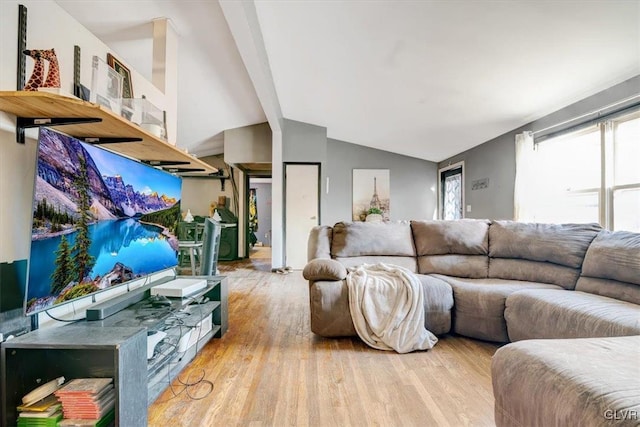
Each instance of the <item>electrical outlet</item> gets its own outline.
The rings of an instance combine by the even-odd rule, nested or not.
[[[469,213],[472,211],[471,206],[472,205],[467,205],[466,208],[466,212]]]

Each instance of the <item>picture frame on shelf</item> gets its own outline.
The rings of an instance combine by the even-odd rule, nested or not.
[[[97,56],[93,56],[92,69],[92,87],[90,91],[90,101],[106,107],[119,114],[120,113],[123,87],[123,77],[112,68],[104,61]]]
[[[133,89],[132,84],[131,73],[128,67],[110,53],[107,53],[107,64],[123,77],[123,83],[122,98],[134,98]]]
[[[84,101],[91,101],[90,89],[87,87],[81,84],[74,86],[74,88],[75,96],[79,98]]]

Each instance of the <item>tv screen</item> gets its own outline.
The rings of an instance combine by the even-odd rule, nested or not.
[[[177,265],[178,243],[176,230],[180,215],[181,178],[49,129],[41,127],[39,135],[33,205],[32,233],[25,306],[25,314],[32,314],[127,282]]]

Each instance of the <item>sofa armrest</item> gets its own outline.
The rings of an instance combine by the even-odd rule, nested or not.
[[[303,270],[303,277],[307,280],[316,281],[323,280],[336,281],[345,279],[347,275],[346,267],[336,260],[330,259],[314,259],[305,266]]]

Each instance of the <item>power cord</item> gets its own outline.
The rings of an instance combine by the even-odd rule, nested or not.
[[[155,319],[162,319],[162,317],[169,315],[167,314],[175,313],[175,310],[171,307],[163,307],[165,308],[154,307],[149,303],[137,310],[136,309],[136,313],[142,313],[135,316],[135,319],[143,321]]]
[[[205,379],[206,373],[204,369],[200,369],[200,377],[192,381],[191,379],[193,372],[189,373],[186,382],[182,380],[179,375],[175,378],[183,388],[176,392],[171,379],[171,366],[172,362],[167,363],[167,379],[169,384],[169,388],[171,391],[173,396],[161,403],[167,402],[179,396],[184,393],[192,400],[202,400],[211,394],[214,389],[214,385],[212,381]],[[202,385],[206,386],[206,391],[200,396],[194,394],[189,390]],[[170,343],[169,344],[173,347],[175,352],[177,353],[177,345]],[[173,362],[175,365],[183,359],[180,357],[177,362]]]
[[[50,314],[48,310],[45,310],[45,314],[53,320],[55,321],[69,323],[73,323],[87,319],[85,318],[87,317],[83,317],[81,318],[68,320],[64,319],[57,318]]]
[[[213,393],[214,385],[212,381],[205,379],[206,371],[201,368],[201,374],[197,380],[191,380],[192,372],[187,376],[187,380],[183,381],[178,374],[176,378],[179,383],[183,388],[176,392],[171,379],[171,366],[181,362],[183,356],[189,349],[187,348],[179,358],[174,362],[167,363],[167,379],[173,396],[166,401],[168,401],[184,393],[192,400],[201,400]],[[178,342],[183,338],[184,334],[182,330],[183,327],[190,331],[197,327],[184,325],[184,319],[192,314],[188,312],[174,312],[172,316],[165,321],[165,330],[176,327],[180,327]],[[188,304],[197,304],[199,310],[200,318],[198,330],[198,336],[195,343],[195,354],[197,354],[199,342],[202,337],[202,323],[204,320],[204,313],[201,306],[209,300],[204,296],[198,298],[198,299],[191,297],[192,301]],[[207,389],[204,394],[199,396],[192,393],[190,389],[204,385]],[[178,354],[178,345],[173,343],[168,343],[173,347],[173,351]]]
[[[187,381],[183,381],[178,375],[177,380],[182,388],[182,389],[176,392],[172,383],[170,383],[170,389],[173,395],[171,398],[167,399],[167,401],[174,399],[184,393],[192,400],[201,400],[209,396],[214,391],[214,385],[212,381],[205,379],[205,370],[200,368],[200,377],[193,381],[191,379],[193,372],[187,376]],[[189,390],[202,385],[206,386],[206,391],[200,396],[194,394]]]

